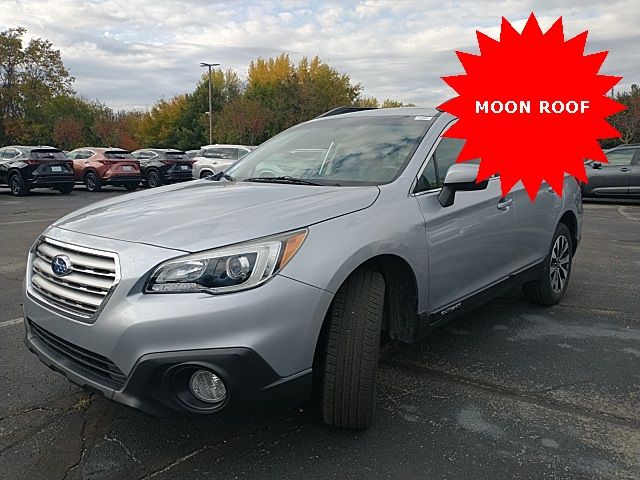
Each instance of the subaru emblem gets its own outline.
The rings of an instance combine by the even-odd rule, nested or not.
[[[64,276],[72,272],[70,258],[66,255],[57,255],[52,259],[51,264],[51,269],[54,274],[59,277]]]

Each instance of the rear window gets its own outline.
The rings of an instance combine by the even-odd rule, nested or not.
[[[168,152],[167,151],[166,156],[168,159],[179,160],[191,160],[185,152]]]
[[[107,159],[112,159],[133,160],[135,159],[133,155],[129,152],[123,151],[106,151],[104,154]]]
[[[47,160],[67,160],[68,158],[62,151],[50,149],[46,150],[31,150],[31,157],[36,159]]]

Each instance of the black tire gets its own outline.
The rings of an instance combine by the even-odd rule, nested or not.
[[[571,272],[573,253],[572,237],[568,228],[564,223],[560,223],[556,229],[551,244],[549,252],[545,260],[545,265],[541,277],[537,280],[523,285],[523,291],[528,300],[535,303],[543,305],[550,306],[558,304],[565,295],[568,285]]]
[[[124,186],[127,191],[132,192],[136,191],[138,187],[138,184],[129,184]]]
[[[12,195],[17,196],[24,196],[28,194],[29,190],[26,186],[20,174],[16,172],[9,175],[8,182],[10,189]]]
[[[73,191],[74,187],[74,186],[72,183],[71,185],[67,185],[61,188],[58,188],[58,191],[62,194],[69,194]]]
[[[154,169],[147,171],[145,178],[146,183],[149,188],[153,188],[158,187],[162,185],[162,181],[161,179],[158,171]]]
[[[385,290],[385,283],[382,275],[378,272],[366,270],[358,270],[349,277],[336,294],[330,314],[322,384],[322,410],[324,420],[327,424],[346,429],[367,429],[371,424],[374,416],[377,375]]]
[[[215,174],[210,171],[204,171],[200,174],[200,178],[203,179],[211,176]]]
[[[89,171],[84,178],[84,183],[88,191],[93,192],[100,192],[102,185],[100,177],[93,171]]]

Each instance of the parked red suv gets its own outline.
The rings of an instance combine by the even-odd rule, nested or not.
[[[84,147],[69,152],[68,157],[73,160],[76,181],[84,183],[88,191],[97,192],[105,185],[122,186],[129,191],[135,191],[140,183],[141,179],[139,162],[135,159],[129,151],[116,148],[102,148]]]

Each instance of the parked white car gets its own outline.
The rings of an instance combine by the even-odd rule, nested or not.
[[[233,165],[236,161],[244,156],[251,151],[254,147],[239,145],[216,144],[212,145],[203,146],[193,159],[194,161],[192,173],[194,179],[204,178],[218,173],[227,169]]]

